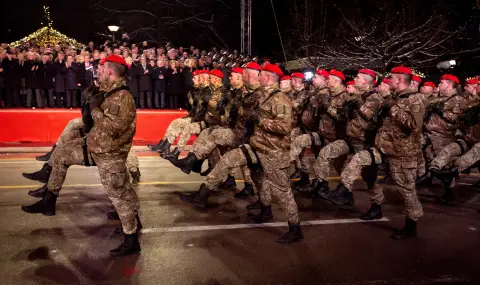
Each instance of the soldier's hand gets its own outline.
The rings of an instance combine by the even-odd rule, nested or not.
[[[104,100],[104,98],[102,94],[98,94],[94,96],[90,99],[90,110],[94,111],[93,110],[100,107]]]

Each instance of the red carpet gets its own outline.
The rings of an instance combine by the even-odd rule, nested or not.
[[[0,123],[2,126],[0,133],[0,143],[55,143],[63,129],[70,120],[81,116],[79,109],[68,110],[62,109],[44,109],[40,110],[22,109],[9,109],[5,110],[0,110]],[[175,119],[186,115],[187,111],[171,110],[137,110],[137,130],[134,139],[135,142],[156,142],[163,137],[170,122]]]

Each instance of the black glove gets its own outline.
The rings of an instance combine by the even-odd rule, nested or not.
[[[101,108],[100,107],[104,100],[103,94],[96,94],[98,95],[94,95],[90,100],[90,110],[92,111],[97,108]]]

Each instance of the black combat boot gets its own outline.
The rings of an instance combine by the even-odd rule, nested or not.
[[[193,172],[197,173],[201,173],[202,167],[204,161],[203,159],[201,160],[197,160],[197,161],[192,169]]]
[[[208,166],[208,168],[204,171],[199,174],[202,176],[207,176],[213,169],[214,168],[212,164],[211,165],[209,161]]]
[[[302,175],[302,171],[300,169],[296,169],[294,173],[290,176],[290,179],[300,179]]]
[[[262,204],[261,205],[261,211],[259,215],[255,216],[254,217],[254,222],[257,223],[265,223],[269,222],[273,220],[273,216],[271,206],[266,206]]]
[[[288,232],[283,235],[283,236],[278,238],[276,241],[283,244],[288,244],[301,241],[304,238],[303,233],[301,229],[300,224],[293,224],[289,222],[288,224],[289,228]]]
[[[23,173],[22,176],[28,179],[42,182],[43,183],[47,183],[51,173],[52,169],[52,167],[47,164],[49,163],[45,163],[42,168],[42,169],[36,172],[32,173]]]
[[[148,144],[147,146],[153,151],[157,151],[162,148],[163,144],[165,143],[166,139],[161,139],[163,140],[160,140],[158,144],[154,145]]]
[[[254,184],[245,182],[244,185],[244,189],[243,189],[239,192],[234,194],[234,197],[238,199],[245,199],[251,196],[254,196],[254,190],[253,185]]]
[[[178,159],[179,155],[182,152],[176,146],[175,148],[172,152],[164,153],[161,154],[161,157],[168,160],[174,159]]]
[[[383,216],[381,208],[381,206],[375,203],[372,203],[371,206],[367,212],[361,215],[360,219],[365,220],[372,220],[381,219]]]
[[[170,149],[171,145],[168,141],[169,140],[165,140],[163,144],[160,148],[157,149],[157,152],[162,153],[160,154],[165,154],[170,153]]]
[[[133,171],[130,173],[132,177],[132,184],[136,185],[137,184],[140,182],[141,172],[140,174],[139,168],[136,168],[136,171]]]
[[[329,200],[336,204],[340,206],[347,205],[354,205],[355,201],[354,200],[353,193],[348,190],[343,183],[340,183],[337,187],[335,191],[330,192],[330,195],[328,195],[328,200]]]
[[[53,152],[56,147],[56,145],[54,145],[50,151],[43,155],[35,157],[36,160],[39,161],[48,161],[53,153]]]
[[[303,188],[307,187],[310,183],[309,174],[305,172],[301,172],[301,176],[299,181],[294,182],[294,186],[297,188]]]
[[[207,208],[208,200],[210,194],[210,190],[207,188],[205,184],[202,184],[197,194],[194,198],[194,201],[193,201],[196,206],[202,209],[206,209]]]
[[[255,202],[248,205],[246,207],[247,210],[254,210],[261,209],[261,202],[259,197]]]
[[[441,180],[442,183],[444,187],[444,193],[440,198],[436,199],[436,203],[438,204],[445,205],[449,205],[453,202],[454,198],[453,190],[451,187],[451,185],[454,179],[459,175],[459,171],[455,166],[454,168],[445,170],[432,169],[431,171],[434,176]]]
[[[313,189],[312,196],[319,196],[325,199],[329,196],[330,190],[328,185],[328,181],[323,180],[315,179],[315,181],[312,181],[312,186],[314,187]]]
[[[195,167],[198,163],[199,160],[198,160],[193,152],[189,152],[187,156],[186,157],[182,159],[174,158],[169,159],[170,162],[175,166],[181,169],[184,173],[189,174]]]
[[[138,238],[138,232],[137,232],[133,234],[125,234],[125,236],[124,240],[120,246],[110,251],[110,256],[114,257],[121,256],[136,254],[140,253],[141,250]]]
[[[55,213],[56,207],[56,201],[58,197],[57,195],[56,195],[52,192],[47,190],[45,194],[41,200],[29,206],[22,206],[21,208],[24,212],[36,214],[37,213],[41,213],[46,216],[53,216],[57,213]]]
[[[43,186],[38,189],[34,190],[28,192],[28,195],[33,196],[31,197],[41,198],[45,196],[47,189],[47,184],[44,184]]]
[[[432,175],[430,171],[427,171],[425,174],[417,178],[416,183],[417,188],[422,186],[427,187],[432,185],[432,181],[433,179]]]
[[[113,212],[108,212],[107,215],[107,219],[110,220],[120,220],[118,213],[115,211],[111,211]]]
[[[228,175],[227,179],[219,186],[219,188],[224,189],[229,189],[236,188],[236,184],[234,176]]]
[[[412,220],[407,217],[406,220],[404,228],[400,230],[395,231],[391,236],[392,239],[399,240],[415,237],[417,234],[416,230],[417,226],[417,222]]]

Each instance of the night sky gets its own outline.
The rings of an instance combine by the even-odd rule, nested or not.
[[[48,0],[25,0],[21,1],[3,1],[0,34],[0,41],[12,42],[19,39],[40,28],[40,23],[43,13],[42,5],[49,5],[55,29],[86,44],[92,39],[97,43],[103,43],[104,39],[95,34],[98,32],[107,33],[106,23],[98,23],[104,12],[94,9],[94,4],[99,0],[70,1]],[[281,47],[273,16],[270,0],[253,0],[253,45],[254,53],[262,56],[271,54],[281,57]],[[218,31],[230,49],[239,48],[240,42],[240,0],[210,0],[216,3],[211,5],[210,12],[216,13],[215,19],[220,22]],[[211,40],[206,36],[195,40],[198,30],[187,28],[177,32],[173,40],[174,44],[184,46],[195,45],[201,48],[208,48],[213,45]],[[293,0],[273,0],[282,35],[287,36],[286,30],[291,27],[291,4]],[[462,21],[464,17],[463,13],[471,9],[473,1],[465,0],[455,0],[466,4],[454,13],[457,20]],[[426,7],[436,1],[430,0],[421,1]],[[140,1],[123,0],[118,0],[115,2],[138,3]],[[140,36],[136,41],[144,40]],[[198,2],[195,0],[183,0],[185,1]],[[334,24],[334,19],[328,22]],[[112,22],[120,20],[112,19]]]

